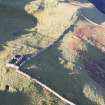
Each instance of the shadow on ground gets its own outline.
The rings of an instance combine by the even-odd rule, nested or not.
[[[4,91],[0,91],[0,105],[24,105],[28,104],[30,100],[28,96],[27,95],[23,93],[18,91],[19,92],[10,92]]]
[[[25,10],[19,10],[15,8],[3,5],[0,5],[0,43],[2,47],[7,41],[14,40],[20,36],[23,35],[30,33],[30,31],[26,31],[26,29],[30,29],[36,26],[37,24],[37,19],[32,16],[28,14],[27,14]],[[0,50],[2,49],[1,47]]]
[[[28,61],[26,65],[24,65],[24,67],[20,69],[32,77],[37,79],[45,84],[60,94],[64,97],[70,100],[71,101],[72,101],[78,105],[97,105],[97,104],[92,102],[88,99],[84,97],[83,91],[84,85],[90,83],[90,82],[91,81],[83,79],[86,77],[82,77],[80,72],[80,74],[75,73],[72,75],[70,75],[71,72],[72,71],[65,68],[64,69],[64,65],[61,65],[59,61],[60,54],[58,50],[54,47],[50,49],[45,52],[37,58],[35,59],[33,58],[29,63]]]
[[[98,24],[100,24],[104,22],[105,22],[105,14],[102,13],[94,7],[90,8],[81,8],[80,11],[83,15],[92,21]]]
[[[79,0],[79,2],[84,3],[89,3],[89,1],[87,0]]]
[[[13,0],[11,3],[11,0],[0,0],[0,4],[3,5],[14,7],[20,9],[24,9],[24,6],[28,3],[32,1],[33,0]]]
[[[82,60],[85,67],[85,69],[88,74],[93,80],[97,82],[97,84],[98,84],[104,88],[105,88],[105,63],[104,65],[105,59],[105,54],[99,49],[94,46],[93,46],[88,43],[87,42],[88,46],[89,47],[87,52],[85,51],[80,51],[80,59]]]

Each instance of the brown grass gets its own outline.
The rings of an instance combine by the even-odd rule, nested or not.
[[[81,39],[86,40],[87,39],[88,40],[92,40],[94,45],[96,45],[98,48],[99,46],[102,51],[104,46],[105,48],[105,26],[97,26],[87,25],[83,25],[78,27],[75,29],[74,35]]]

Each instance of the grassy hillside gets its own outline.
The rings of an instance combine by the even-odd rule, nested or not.
[[[67,46],[65,46],[61,45],[61,46],[49,49],[43,55],[36,59],[32,59],[31,62],[27,63],[23,69],[23,71],[32,76],[38,79],[49,86],[56,91],[66,98],[72,101],[78,105],[104,105],[104,98],[105,96],[104,89],[91,78],[90,77],[87,72],[84,66],[84,64],[80,57],[81,55],[78,54],[74,51],[69,50],[68,52]],[[92,56],[91,53],[93,49],[94,48],[94,49],[96,56],[100,54],[99,50],[96,48],[92,47],[90,44],[85,44],[87,45],[83,45],[87,48],[87,53]],[[67,41],[69,37],[68,38],[61,44],[66,44]],[[84,57],[86,56],[85,54]],[[93,56],[95,56],[94,54]]]
[[[33,17],[29,15],[23,10],[19,10],[9,5],[4,5],[0,4],[0,23],[1,21],[0,30],[0,104],[7,105],[56,105],[64,105],[66,104],[49,92],[41,87],[37,84],[23,76],[17,73],[16,73],[15,69],[6,67],[6,63],[9,57],[10,58],[14,53],[21,54],[30,54],[36,51],[36,53],[38,49],[31,47],[36,43],[37,39],[34,38],[36,38],[35,33],[36,19]]]
[[[103,58],[104,56],[103,52],[102,51],[98,45],[95,46],[93,43],[94,43],[94,39],[93,42],[90,37],[85,37],[86,40],[82,41],[81,40],[81,39],[76,36],[74,32],[76,28],[83,25],[83,29],[82,30],[84,31],[83,34],[81,30],[80,29],[80,34],[88,35],[93,35],[88,29],[87,25],[92,25],[91,23],[81,16],[81,14],[85,15],[85,10],[88,11],[88,8],[92,8],[93,7],[84,8],[86,7],[82,8],[81,7],[78,11],[80,12],[76,12],[76,15],[74,15],[73,19],[77,16],[79,16],[76,21],[72,24],[72,30],[68,30],[70,31],[55,47],[48,50],[39,57],[34,59],[34,58],[23,67],[22,70],[32,76],[38,79],[49,86],[53,89],[55,90],[63,96],[71,100],[75,103],[79,105],[104,105],[105,103],[105,95],[103,86],[99,84],[100,83],[96,81],[94,77],[93,79],[88,72],[88,70],[90,70],[86,64],[85,65],[84,59],[88,60],[88,62],[93,60],[97,60]],[[45,13],[45,11],[40,13],[42,15],[38,14],[39,22],[42,23],[44,22],[44,29],[42,30],[40,31],[43,32],[45,28],[46,30],[46,25],[45,21],[43,20],[48,17],[42,17]],[[93,30],[93,34],[95,30],[96,34],[98,40],[99,35],[103,32],[102,30],[98,32],[97,30],[101,30],[98,28],[99,29],[93,29],[94,28],[90,27],[90,31],[92,28]],[[97,19],[95,18],[98,11],[99,10],[94,9],[92,10],[96,13],[92,15],[94,16],[93,17],[95,22],[98,23],[99,18]],[[103,17],[100,17],[101,22],[103,22]],[[39,24],[42,28],[43,28],[43,24]],[[92,13],[91,10],[88,15],[87,13],[88,16]],[[49,21],[52,21],[50,18],[49,19]],[[89,16],[88,18],[91,20],[91,19]],[[38,27],[39,29],[41,28],[39,27]],[[79,34],[79,33],[77,30],[78,34]],[[41,20],[40,18],[41,15]]]
[[[91,66],[90,61],[97,61],[104,57],[104,53],[100,46],[93,42],[97,40],[90,40],[94,37],[90,37],[92,34],[90,30],[94,29],[99,38],[101,32],[104,33],[104,29],[97,31],[95,30],[100,30],[92,27],[89,28],[88,25],[92,25],[81,16],[81,13],[85,15],[85,11],[90,19],[89,15],[92,14],[92,19],[95,19],[95,22],[102,23],[104,20],[102,14],[102,21],[99,20],[93,12],[97,13],[96,9],[89,7],[87,9],[87,1],[80,0],[84,5],[83,7],[75,5],[71,5],[68,3],[56,3],[55,0],[45,0],[45,2],[38,1],[34,1],[30,4],[28,0],[19,1],[21,0],[15,0],[11,4],[11,0],[6,1],[0,0],[0,23],[1,21],[0,30],[0,104],[7,105],[38,105],[64,105],[66,104],[44,89],[37,84],[23,76],[17,73],[16,73],[15,69],[6,67],[6,63],[9,58],[14,54],[22,54],[27,56],[39,51],[35,46],[43,48],[47,47],[56,40],[60,37],[67,27],[70,29],[65,33],[63,38],[53,47],[47,50],[41,55],[37,59],[33,58],[22,67],[21,70],[30,75],[34,78],[36,78],[44,83],[56,91],[64,97],[72,101],[78,105],[105,105],[105,94],[103,86],[95,79],[96,73],[94,78],[94,72],[89,75],[89,71],[95,70],[91,69],[87,66]],[[85,38],[84,36],[83,39],[77,37],[77,34],[85,34]],[[98,78],[102,80],[102,74],[100,74]],[[18,10],[22,7],[25,10]],[[88,10],[92,10],[93,11],[88,13]],[[102,37],[105,35],[102,33]],[[17,4],[15,6],[14,2]],[[100,69],[96,69],[100,71]]]

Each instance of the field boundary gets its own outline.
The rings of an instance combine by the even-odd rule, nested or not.
[[[17,71],[18,73],[23,75],[29,79],[36,82],[38,84],[53,94],[60,99],[66,104],[71,105],[77,105],[75,104],[74,103],[69,101],[69,100],[63,97],[59,94],[46,85],[40,81],[34,78],[33,78],[29,75],[25,73],[18,69],[16,69],[16,73]],[[38,57],[40,55],[50,48],[55,46],[61,39],[63,39],[64,36],[70,31],[71,27],[71,25],[74,25],[72,24],[76,22],[75,21],[79,18],[77,17],[74,19],[72,19],[74,15],[75,17],[75,15],[74,13],[72,17],[71,19],[71,23],[70,22],[69,26],[66,26],[64,31],[63,32],[60,36],[61,37],[59,37],[52,43],[46,48],[41,50],[42,51],[38,51],[40,52],[36,54],[32,54],[32,55],[27,61],[31,60],[30,59]]]
[[[65,98],[60,95],[56,92],[50,88],[49,87],[38,80],[34,78],[34,80],[32,77],[25,73],[17,69],[16,68],[16,72],[24,76],[33,81],[34,81],[42,87],[44,88],[53,94],[64,102],[65,102],[65,104],[73,105],[77,105],[75,104],[72,102],[71,102]]]

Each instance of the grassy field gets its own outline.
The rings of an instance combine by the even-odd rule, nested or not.
[[[105,94],[101,91],[103,90],[104,92],[104,89],[99,86],[96,82],[91,79],[87,73],[86,69],[84,68],[83,61],[79,57],[78,53],[76,56],[72,51],[72,50],[67,51],[67,47],[66,49],[65,47],[68,38],[63,42],[62,42],[61,46],[58,46],[58,45],[54,48],[52,48],[48,50],[42,55],[39,58],[35,59],[34,58],[29,62],[28,62],[22,70],[33,77],[34,78],[36,78],[46,84],[50,87],[55,90],[63,96],[68,99],[71,100],[78,105],[104,105],[104,98]],[[88,56],[93,56],[91,57],[96,58],[97,55],[97,59],[101,57],[102,55],[98,54],[101,53],[97,48],[93,47],[89,44],[85,44],[84,42],[84,50],[86,47]],[[94,48],[94,50],[96,55],[92,55],[89,53],[91,53]],[[63,47],[62,48],[62,44],[65,44]]]
[[[31,6],[30,4],[26,6],[23,2],[23,4],[25,7],[24,11],[21,11],[13,7],[9,6],[0,5],[0,23],[1,21],[0,28],[0,104],[7,105],[66,105],[62,101],[57,98],[46,90],[41,87],[37,84],[23,76],[19,74],[12,68],[7,68],[6,63],[7,59],[11,57],[13,53],[14,54],[21,54],[28,55],[38,51],[39,50],[33,46],[36,45],[40,47],[45,48],[51,43],[53,42],[60,36],[67,26],[76,26],[82,23],[82,24],[87,23],[82,17],[78,18],[78,12],[77,11],[79,7],[71,6],[67,4],[63,4],[56,6],[53,5],[48,7],[43,10],[36,13]],[[105,93],[103,88],[97,83],[92,79],[91,79],[86,70],[80,54],[76,52],[71,49],[68,49],[68,44],[73,34],[74,33],[70,32],[54,47],[49,49],[36,59],[33,59],[26,63],[22,69],[24,72],[41,81],[56,91],[64,97],[72,101],[78,105],[105,105]],[[97,59],[103,56],[99,49],[91,45],[90,42],[83,42],[81,46],[82,51],[86,52],[87,55],[84,55],[84,57],[90,56],[94,59]],[[25,12],[25,10],[33,15],[33,17]],[[69,9],[71,11],[64,11]],[[9,91],[7,88],[9,85]],[[28,10],[32,9],[31,11]],[[80,1],[83,2],[83,0]]]
[[[0,46],[0,105],[56,105],[64,105],[66,104],[46,90],[41,87],[37,84],[23,76],[17,73],[16,73],[15,69],[11,68],[7,68],[6,65],[7,59],[12,56],[13,53],[22,54],[30,54],[36,51],[37,53],[37,49],[33,47],[28,46],[28,44],[32,45],[38,42],[33,40],[34,38],[35,40],[34,29],[35,31],[34,27],[35,27],[37,23],[36,19],[29,15],[24,11],[21,11],[15,8],[3,5],[0,5]]]

